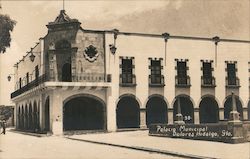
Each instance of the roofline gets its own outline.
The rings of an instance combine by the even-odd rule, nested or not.
[[[171,35],[169,35],[168,39],[178,39],[191,40],[195,40],[210,41],[214,42],[214,41],[213,37],[203,37],[187,36]],[[156,34],[144,33],[128,32],[117,32],[118,35],[136,36],[151,37],[159,38],[163,38],[165,37],[161,34]],[[226,39],[222,38],[221,40],[220,38],[220,42],[229,42],[246,43],[250,43],[250,40],[246,40],[230,39]],[[85,29],[81,29],[84,31],[88,32],[105,33],[109,33],[113,34],[115,32],[112,30],[95,30]]]

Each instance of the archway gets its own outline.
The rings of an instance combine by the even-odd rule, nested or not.
[[[229,120],[229,116],[231,111],[232,111],[232,95],[231,95],[227,97],[225,102],[224,105],[224,118],[225,120]],[[240,120],[243,120],[243,111],[242,104],[238,96],[235,95],[236,107],[239,114],[240,112]]]
[[[191,101],[189,96],[183,95],[182,97],[182,95],[175,98],[176,99],[180,100],[181,114],[183,115],[183,119],[185,122],[186,123],[194,123],[194,107],[192,101]],[[177,100],[175,100],[173,108],[174,109],[173,112],[173,118],[175,122],[177,120],[176,116],[177,112],[178,104]]]
[[[117,127],[120,128],[139,128],[140,124],[140,108],[139,104],[136,99],[132,96],[125,96],[120,99],[117,105],[116,114],[118,115],[116,116],[117,122]]]
[[[203,97],[201,101],[199,107],[199,111],[200,123],[217,123],[219,120],[219,107],[216,101],[213,97]]]
[[[64,103],[63,120],[63,128],[65,131],[70,130],[106,130],[106,110],[104,102],[100,99],[96,97],[88,96],[78,96],[80,97],[75,97]]]
[[[149,99],[146,105],[146,123],[148,127],[150,124],[163,123],[167,123],[168,121],[167,109],[167,105],[163,97],[159,96],[154,96],[150,98]]]
[[[62,68],[62,81],[65,82],[71,82],[72,80],[72,75],[71,64],[69,63],[65,63]]]
[[[48,96],[45,102],[45,129],[43,130],[47,131],[50,131],[50,100]]]

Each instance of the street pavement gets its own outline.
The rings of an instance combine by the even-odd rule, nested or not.
[[[151,150],[156,152],[168,154],[174,154],[178,156],[188,157],[193,158],[211,158],[234,159],[250,159],[250,143],[232,144],[219,142],[205,141],[198,140],[182,139],[162,137],[148,136],[148,131],[146,130],[144,131],[117,132],[115,133],[91,134],[85,135],[78,135],[68,136],[68,138],[78,140],[78,141],[93,142],[116,146],[122,146],[134,148],[138,148],[147,150]]]
[[[39,137],[28,135],[21,134],[17,132],[11,131],[7,131],[6,135],[0,135],[0,159],[166,159],[171,158],[175,159],[179,157],[177,157],[156,153],[152,153],[125,148],[120,147],[97,144],[86,142],[73,140],[69,139],[64,136],[49,136]],[[87,136],[93,137],[92,134],[84,134]],[[104,134],[95,134],[96,136]],[[111,135],[116,133],[108,133]],[[84,135],[79,135],[78,137],[84,136]]]
[[[190,158],[204,158],[241,159],[249,159],[250,143],[234,144],[229,144],[225,143],[195,140],[160,137],[148,136],[148,130],[140,131],[116,132],[75,135],[55,136],[45,136],[39,137],[8,130],[6,135],[0,135],[0,159],[84,159],[82,158],[91,159],[165,159]]]

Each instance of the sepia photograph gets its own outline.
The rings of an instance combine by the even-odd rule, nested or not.
[[[250,159],[250,0],[0,0],[0,159],[187,159]]]

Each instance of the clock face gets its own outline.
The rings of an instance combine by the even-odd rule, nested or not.
[[[94,62],[97,58],[99,55],[97,50],[93,45],[89,45],[85,50],[84,53],[84,57],[90,62]]]

